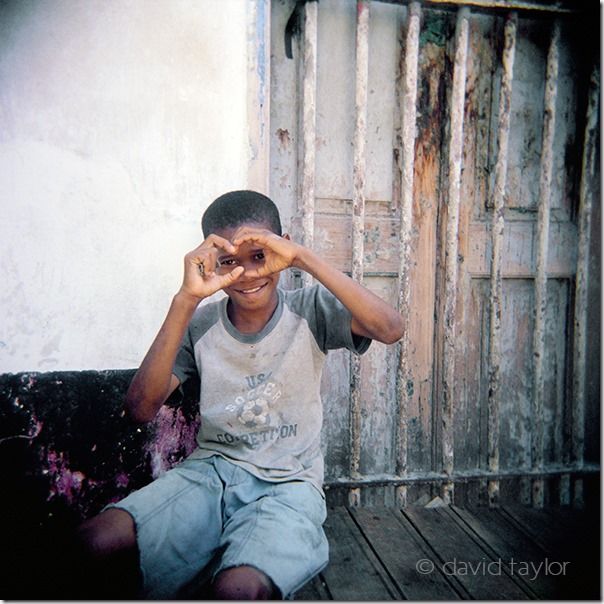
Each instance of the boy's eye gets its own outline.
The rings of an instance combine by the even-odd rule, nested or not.
[[[236,260],[232,258],[226,258],[228,259],[223,259],[219,261],[220,266],[232,266],[236,264]]]
[[[254,257],[257,260],[263,260],[265,257],[264,251],[259,251],[261,252],[257,252]]]

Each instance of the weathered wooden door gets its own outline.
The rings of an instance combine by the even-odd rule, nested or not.
[[[345,487],[352,502],[412,502],[439,494],[444,501],[487,498],[531,501],[582,499],[582,476],[590,470],[589,450],[598,433],[585,428],[597,409],[599,396],[598,365],[587,360],[599,351],[599,342],[588,340],[589,295],[599,291],[599,278],[589,271],[598,261],[599,240],[590,237],[600,207],[597,153],[599,85],[597,3],[581,10],[535,2],[472,2],[472,9],[454,1],[445,9],[438,3],[327,0],[306,2],[279,0],[272,3],[271,30],[270,188],[295,236],[399,308],[406,319],[406,335],[397,347],[377,344],[360,360],[343,352],[330,353],[323,386],[325,409],[324,439],[328,488]]]

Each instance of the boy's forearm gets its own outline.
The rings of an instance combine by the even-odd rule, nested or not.
[[[175,359],[188,324],[200,300],[191,296],[179,292],[173,299],[169,310],[163,324],[130,384],[126,397],[126,408],[129,414],[135,421],[144,422],[152,420],[173,389],[172,384],[172,372]]]
[[[353,331],[359,335],[363,335],[387,344],[391,344],[397,341],[402,337],[404,327],[401,315],[391,306],[367,289],[342,272],[335,268],[308,248],[302,248],[296,258],[295,266],[307,272],[329,289],[352,314],[353,322]]]

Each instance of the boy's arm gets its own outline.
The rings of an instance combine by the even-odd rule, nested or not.
[[[237,280],[243,272],[243,267],[238,267],[226,275],[217,275],[215,271],[217,255],[220,249],[225,250],[230,253],[235,249],[231,243],[215,235],[210,235],[200,246],[185,256],[185,263],[183,283],[179,291],[175,296],[162,326],[134,377],[126,395],[125,407],[133,420],[140,422],[151,421],[167,398],[178,386],[180,381],[172,372],[175,360],[183,337],[194,312],[200,301]]]
[[[311,250],[291,241],[288,236],[281,237],[269,231],[244,227],[233,236],[233,243],[238,246],[245,241],[255,241],[265,248],[265,265],[254,273],[258,276],[283,270],[289,267],[296,267],[309,273],[331,291],[350,312],[352,316],[351,330],[354,334],[367,337],[388,344],[394,343],[402,337],[404,330],[404,324],[401,315],[392,307],[370,291],[325,261]],[[254,276],[247,271],[246,275]]]
[[[131,418],[138,422],[147,422],[153,419],[161,406],[173,391],[179,386],[180,382],[177,377],[173,375],[172,370],[181,342],[190,320],[200,300],[179,292],[173,299],[169,310],[163,324],[135,375],[126,394],[126,408]]]
[[[348,276],[332,266],[308,248],[302,247],[294,266],[306,271],[326,287],[352,314],[351,329],[354,334],[376,340],[386,344],[392,344],[396,342],[403,336],[404,326],[402,317],[395,309],[372,292]]]

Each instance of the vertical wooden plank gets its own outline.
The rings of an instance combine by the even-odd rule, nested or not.
[[[537,471],[542,470],[544,461],[544,419],[543,414],[544,394],[545,317],[547,302],[547,276],[546,271],[549,234],[553,153],[555,129],[555,111],[557,95],[558,71],[558,50],[560,34],[560,24],[557,20],[554,24],[548,53],[544,101],[543,139],[542,144],[537,225],[537,244],[535,290],[535,321],[533,335],[533,356],[534,362],[533,385],[533,415],[532,428],[533,432],[531,441],[532,469]],[[535,507],[544,507],[544,479],[534,479],[532,487],[532,500]]]
[[[548,427],[544,432],[544,465],[552,464],[557,465],[563,464],[570,440],[567,439],[565,449],[565,425],[568,419],[565,414],[565,407],[569,408],[570,374],[567,370],[570,366],[571,359],[570,354],[572,349],[569,340],[569,330],[560,326],[566,323],[570,328],[571,312],[571,279],[555,279],[548,271],[547,290],[548,301],[545,319],[544,389],[543,405],[544,425]],[[550,236],[550,251],[557,224],[553,220],[553,207],[551,207],[552,217]],[[554,197],[554,187],[552,187],[552,204]],[[556,481],[549,481],[552,486]],[[561,116],[559,108],[557,116]],[[556,500],[549,503],[557,504]]]
[[[514,471],[529,472],[531,468],[531,448],[532,420],[531,393],[533,378],[532,336],[534,329],[534,284],[532,279],[504,278],[502,303],[501,350],[501,392],[499,451],[500,471]],[[507,496],[520,485],[520,492],[516,491],[512,497],[520,497],[523,504],[530,504],[530,478],[522,478],[519,485],[516,481],[507,481]],[[503,482],[501,488],[501,503],[506,500]]]
[[[498,153],[495,178],[492,223],[492,250],[490,284],[490,312],[489,319],[490,343],[489,350],[488,425],[487,441],[488,453],[488,467],[491,472],[499,472],[499,416],[501,376],[501,313],[502,297],[502,251],[505,222],[504,215],[510,124],[513,72],[515,53],[517,21],[517,13],[511,13],[507,19],[504,30],[504,45],[502,59],[503,68],[499,102],[498,135]],[[499,481],[489,480],[487,487],[489,505],[497,505],[499,498]]]
[[[366,166],[367,106],[369,62],[369,21],[370,9],[369,0],[357,0],[356,38],[356,78],[355,101],[355,128],[353,146],[352,262],[352,278],[361,283],[363,282],[364,264],[365,189]],[[361,358],[357,355],[351,353],[351,389],[350,412],[351,464],[350,473],[353,478],[360,475],[359,469],[361,444]],[[355,506],[360,505],[360,489],[351,489],[349,496],[350,505]]]
[[[437,415],[441,412],[436,402],[440,400],[442,348],[442,321],[435,322],[435,315],[442,317],[444,307],[440,293],[442,272],[441,241],[445,242],[444,229],[441,237],[440,223],[445,214],[442,210],[443,176],[446,170],[446,130],[442,125],[448,110],[449,70],[450,65],[447,47],[447,37],[455,15],[438,11],[424,10],[421,16],[418,65],[416,119],[413,196],[412,256],[409,269],[410,310],[406,320],[409,342],[409,356],[407,360],[410,376],[407,382],[407,438],[409,445],[406,451],[408,470],[429,472],[440,466],[440,454],[436,449]],[[405,54],[404,49],[407,25],[401,28],[398,106],[402,117],[402,97]],[[410,504],[424,493],[432,495],[434,489],[428,484],[407,487],[407,499]],[[402,149],[402,130],[399,126],[395,146],[397,150]],[[400,163],[398,182],[402,183],[402,151],[397,154]],[[400,186],[397,201],[400,208]]]
[[[457,320],[459,325],[456,350],[455,415],[454,420],[455,472],[478,468],[487,470],[487,404],[486,373],[481,372],[488,360],[488,327],[482,332],[485,307],[488,315],[488,279],[477,279],[468,260],[472,255],[476,239],[472,233],[477,220],[483,225],[487,235],[490,231],[488,222],[492,205],[492,191],[495,168],[497,108],[501,78],[501,56],[504,38],[503,33],[505,20],[489,15],[473,13],[470,28],[466,89],[464,136],[464,163],[462,175],[459,222],[459,258],[462,259],[458,281]],[[455,502],[462,502],[468,486],[457,483]],[[486,275],[488,276],[490,253],[486,244],[482,246],[481,256],[485,261]],[[476,295],[479,290],[484,298],[477,304]],[[468,433],[476,436],[468,439]]]
[[[304,17],[302,99],[302,112],[301,121],[303,150],[302,151],[301,205],[303,242],[305,247],[312,248],[314,236],[315,182],[316,147],[316,98],[317,74],[318,4],[317,0],[312,0],[304,4]],[[308,273],[304,272],[302,276],[303,285],[310,285],[312,279]]]
[[[413,204],[414,165],[415,153],[416,125],[417,82],[419,55],[419,36],[421,11],[419,3],[413,2],[409,8],[408,24],[405,42],[405,59],[403,80],[401,128],[402,156],[400,225],[399,238],[398,301],[398,309],[402,316],[408,319],[410,312],[410,291],[409,282]],[[398,430],[396,444],[396,474],[405,475],[408,469],[407,453],[408,449],[408,420],[410,392],[409,382],[410,378],[409,357],[409,333],[407,328],[399,344],[397,376]],[[399,486],[396,491],[397,504],[402,507],[407,506],[407,486]]]
[[[456,39],[450,121],[450,135],[448,145],[449,168],[445,267],[445,293],[443,368],[442,420],[442,456],[443,470],[448,475],[452,474],[454,465],[453,424],[455,365],[456,308],[457,298],[459,210],[463,153],[463,128],[467,55],[469,35],[469,20],[470,12],[467,7],[461,7],[458,12],[456,32]],[[453,501],[453,481],[446,481],[442,487],[442,498],[447,504]]]
[[[585,395],[587,339],[587,319],[590,241],[593,194],[592,186],[597,175],[598,167],[596,163],[598,132],[598,110],[600,87],[600,72],[596,65],[591,76],[584,139],[579,197],[578,225],[579,229],[575,298],[574,324],[573,362],[572,450],[572,460],[578,468],[583,467],[584,460],[585,418]],[[577,479],[574,485],[573,503],[580,508],[583,504],[583,480]]]
[[[283,38],[283,33],[296,3],[270,3],[271,12],[270,21],[271,46],[269,55],[270,67],[270,112],[268,128],[270,133],[270,193],[278,202],[282,223],[286,230],[301,241],[301,226],[295,218],[300,218],[299,202],[300,198],[298,158],[301,150],[296,147],[299,140],[300,104],[298,82],[298,76],[301,70],[301,56],[302,42],[300,36],[296,37],[294,56],[291,60],[286,55],[286,49]],[[281,278],[288,289],[294,287],[293,271],[287,271]]]

